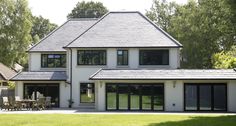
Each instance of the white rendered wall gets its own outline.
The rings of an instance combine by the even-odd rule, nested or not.
[[[165,88],[164,92],[165,96],[165,111],[183,111],[184,95],[184,91],[183,82],[181,81],[166,81],[165,84]]]
[[[228,84],[228,111],[231,112],[236,112],[236,81],[230,81]]]

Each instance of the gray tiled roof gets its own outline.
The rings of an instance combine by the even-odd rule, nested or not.
[[[65,51],[65,49],[63,49],[63,46],[67,45],[69,43],[82,33],[97,21],[94,19],[70,19],[61,26],[52,32],[47,36],[43,39],[37,44],[30,49],[29,48],[29,52],[48,51]]]
[[[0,64],[0,80],[8,80],[12,77],[17,74],[15,71],[1,63]]]
[[[102,69],[90,77],[90,79],[95,80],[141,80],[190,80],[206,80],[210,79],[221,80],[236,80],[236,74],[235,70],[231,69],[166,69],[150,70],[144,69],[146,70],[138,69],[128,70],[108,69]]]
[[[142,14],[139,12],[110,12],[104,16],[97,21],[91,28],[87,30],[79,36],[73,41],[65,47],[77,47],[81,48],[88,47],[94,48],[105,47],[161,47],[171,47],[175,48],[178,47],[182,47],[182,45],[164,31],[157,26]]]
[[[63,81],[67,79],[66,72],[64,71],[54,71],[50,72],[22,72],[15,76],[10,80],[15,81],[27,81],[40,80],[45,81],[43,80],[48,81],[46,80],[53,81]]]

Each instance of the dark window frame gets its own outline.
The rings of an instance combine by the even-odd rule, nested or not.
[[[105,50],[77,50],[77,65],[93,65],[91,66],[96,65],[106,65],[107,63],[107,51]],[[105,55],[104,59],[104,63],[103,63],[100,61],[99,62],[101,63],[97,64],[91,64],[87,63],[83,62],[85,63],[80,63],[79,54],[79,52],[83,52],[84,54],[90,52],[96,52],[96,51],[104,53],[104,57]],[[83,61],[90,60],[92,59],[83,59]],[[87,55],[92,56],[90,55],[95,56],[91,54],[93,53]],[[100,58],[99,60],[101,60],[101,57]],[[99,55],[101,56],[101,54]]]
[[[191,111],[195,112],[197,111],[212,112],[223,112],[228,111],[228,94],[227,94],[228,92],[227,83],[184,83],[184,103],[183,108],[184,106],[184,111]],[[211,110],[200,110],[200,86],[202,85],[210,85],[211,87]],[[188,85],[192,85],[197,86],[197,110],[187,110],[186,107],[186,86]],[[214,110],[214,86],[218,86],[216,85],[220,85],[225,87],[225,110]]]
[[[66,54],[41,54],[41,68],[66,68]],[[49,59],[50,59],[54,60],[53,67],[49,67]],[[57,59],[61,60],[60,61],[60,66],[56,66],[56,62],[55,64],[56,60]],[[43,59],[45,55],[46,57],[46,66],[44,66]],[[65,63],[62,62],[62,58],[64,55],[65,59]],[[48,58],[49,55],[53,55],[54,57],[54,58]],[[60,55],[60,58],[56,58],[55,57],[55,55]],[[63,65],[64,63],[64,67]]]
[[[124,49],[118,49],[117,52],[117,66],[128,66],[129,62],[129,51]],[[127,60],[126,58],[127,63],[124,62],[125,60],[124,52],[128,52],[125,54],[127,54],[127,58],[126,56]],[[118,59],[119,61],[119,57],[123,57],[121,58],[122,60],[120,65]],[[119,51],[122,51],[122,55],[119,55]]]
[[[106,83],[105,86],[105,105],[106,111],[165,111],[165,90],[164,83]],[[131,110],[130,103],[130,91],[128,94],[128,108],[126,109],[119,109],[119,98],[118,94],[119,96],[118,87],[119,89],[118,85],[128,85],[128,90],[130,90],[130,85],[133,85],[131,84],[138,85],[139,85],[139,109],[135,109]],[[161,86],[163,89],[163,94],[162,98],[163,102],[163,106],[162,110],[154,110],[154,105],[153,100],[154,102],[154,96],[155,96],[157,95],[154,95],[153,90],[152,91],[151,94],[152,92],[151,99],[151,109],[149,110],[142,109],[142,95],[143,97],[142,93],[141,95],[142,85],[149,85],[152,90],[154,88],[151,88],[156,85]],[[107,90],[107,86],[110,85],[115,85],[116,87],[116,109],[108,109]]]
[[[170,58],[169,54],[170,54],[168,49],[158,49],[160,50],[154,49],[150,50],[142,49],[140,50],[139,51],[139,65],[169,65],[170,63],[170,59],[168,58]],[[142,56],[143,52],[151,52],[151,51],[155,52],[153,51],[158,51],[162,52],[162,56],[164,52],[165,53],[166,52],[168,56],[167,59],[167,63],[156,64],[152,64],[144,63],[144,61],[142,61],[143,57],[142,59],[143,54]]]
[[[93,83],[88,82],[90,83],[80,83],[80,103],[95,103],[95,84]],[[93,86],[92,85],[93,89],[92,89],[94,92],[93,102],[82,102],[81,97],[81,84],[92,84]]]

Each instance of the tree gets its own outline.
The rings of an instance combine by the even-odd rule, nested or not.
[[[181,51],[182,56],[181,67],[184,68],[212,68],[212,55],[223,50],[228,50],[231,46],[235,44],[235,35],[234,26],[232,18],[232,13],[230,10],[229,4],[225,1],[213,0],[201,0],[199,3],[193,0],[184,5],[177,5],[173,6],[173,3],[168,3],[164,1],[160,2],[155,2],[151,10],[147,14],[154,22],[159,23],[160,27],[163,28],[175,38],[182,43],[184,47]],[[164,17],[166,23],[161,23],[159,18],[153,18],[149,14],[156,15],[160,17]],[[161,7],[161,5],[165,5],[165,7]],[[174,11],[168,11],[172,9]]]
[[[32,16],[32,20],[33,24],[31,32],[31,35],[33,39],[33,44],[37,43],[40,39],[44,38],[47,34],[54,30],[57,26],[56,24],[52,23],[47,19],[46,19],[41,16],[37,17],[38,16]]]
[[[31,21],[31,13],[28,7],[28,4],[26,0],[0,0],[0,62],[1,62],[9,66],[13,65],[16,62],[21,64],[25,64],[27,60],[27,58],[26,51],[29,46],[31,41],[31,37],[30,32],[32,26]]]
[[[234,46],[233,46],[230,51],[224,51],[214,54],[212,59],[214,60],[212,60],[213,64],[213,68],[219,68],[217,69],[222,68],[220,69],[225,68],[223,69],[235,68],[236,66],[236,47]]]
[[[67,18],[99,18],[108,12],[108,9],[104,6],[103,5],[101,2],[94,2],[92,1],[88,2],[82,1],[77,3],[75,8],[71,11],[72,12],[68,14]]]

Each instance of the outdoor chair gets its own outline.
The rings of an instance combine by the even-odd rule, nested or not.
[[[9,108],[12,110],[21,110],[22,107],[20,102],[16,102],[14,98],[13,97],[9,97],[9,104],[10,104]]]
[[[45,98],[41,97],[43,98],[40,98],[35,102],[32,104],[32,110],[36,109],[37,110],[44,110],[45,108]]]
[[[18,108],[23,109],[21,108],[26,107],[26,104],[21,102],[22,101],[20,97],[21,96],[15,96],[15,106]]]
[[[45,104],[46,109],[47,108],[51,108],[51,103],[52,105],[51,101],[51,97],[46,97]]]
[[[8,98],[9,97],[2,97],[2,101],[3,101],[1,110],[2,109],[6,109],[4,110],[8,109],[9,111],[10,107],[10,104]]]

